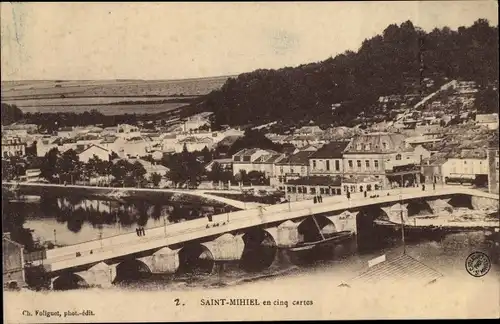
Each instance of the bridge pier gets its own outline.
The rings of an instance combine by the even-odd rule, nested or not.
[[[169,274],[174,273],[178,270],[179,266],[179,249],[173,250],[167,247],[165,247],[152,254],[152,255],[140,258],[138,260],[146,264],[150,270],[152,274],[163,274],[167,273]]]
[[[433,213],[434,214],[451,213],[453,209],[453,208],[449,203],[450,199],[452,198],[448,198],[446,199],[440,199],[428,200],[427,203],[431,209]]]
[[[110,266],[103,262],[100,262],[86,271],[75,273],[83,278],[88,285],[93,286],[99,286],[107,288],[111,287],[116,277],[117,272],[116,271],[116,265],[112,265]]]
[[[330,216],[326,216],[333,224],[337,232],[344,231],[350,231],[356,234],[357,233],[356,218],[359,213],[360,212],[351,212],[347,210],[343,212],[342,213]]]
[[[405,223],[408,222],[408,210],[407,208],[408,204],[403,204],[397,203],[393,205],[388,207],[381,207],[381,208],[386,214],[391,222],[401,224],[402,220],[401,221],[401,217]]]
[[[100,287],[107,288],[111,287],[116,277],[116,265],[108,265],[104,262],[100,262],[87,270],[74,273],[68,272],[57,277],[51,278],[51,281],[50,285],[52,289],[65,289],[76,288],[84,286],[89,287]]]
[[[486,197],[471,196],[471,204],[473,209],[476,210],[487,209],[498,210],[499,206],[499,202],[498,199],[494,199]]]

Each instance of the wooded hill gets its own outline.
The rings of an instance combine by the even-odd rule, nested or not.
[[[213,91],[204,97],[202,101],[189,109],[190,113],[205,111],[214,111],[212,125],[215,129],[223,125],[260,125],[274,121],[290,125],[308,124],[311,120],[320,125],[350,125],[354,119],[361,111],[365,111],[365,116],[370,116],[378,97],[383,95],[418,93],[422,90],[420,84],[424,78],[432,78],[437,86],[444,83],[445,78],[476,81],[480,86],[498,82],[498,28],[490,26],[488,20],[480,19],[469,27],[461,27],[454,31],[447,27],[436,29],[428,33],[417,27],[410,20],[399,25],[389,25],[382,34],[365,40],[357,52],[348,51],[333,58],[292,68],[288,67],[276,70],[258,70],[228,79],[220,90]],[[332,104],[343,103],[339,109],[332,110]]]

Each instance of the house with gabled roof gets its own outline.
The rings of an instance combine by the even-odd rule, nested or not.
[[[80,163],[81,162],[86,163],[92,158],[95,156],[104,161],[108,161],[111,153],[111,151],[107,149],[97,145],[90,145],[89,147],[79,152],[77,151]]]
[[[309,157],[315,152],[309,151],[299,151],[299,152],[283,158],[276,162],[274,166],[274,173],[275,177],[272,179],[271,184],[277,186],[282,189],[284,189],[284,185],[288,180],[292,179],[296,179],[300,177],[305,177],[309,175]]]
[[[341,175],[343,172],[343,153],[349,143],[348,141],[332,141],[320,147],[317,151],[312,153],[309,157],[309,167],[311,175]]]
[[[232,155],[233,165],[233,176],[241,172],[239,171],[244,171],[248,173],[252,171],[259,171],[263,168],[258,162],[265,164],[264,161],[274,155],[279,155],[279,153],[273,150],[262,149],[258,148],[252,148],[248,149],[243,149]],[[267,156],[267,159],[261,158]]]

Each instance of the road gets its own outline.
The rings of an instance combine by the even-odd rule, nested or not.
[[[448,186],[424,191],[419,188],[410,188],[387,190],[372,192],[380,196],[376,198],[365,198],[363,194],[352,194],[350,201],[344,196],[323,197],[323,203],[316,204],[311,200],[287,203],[217,215],[213,217],[213,224],[220,225],[207,228],[208,219],[198,219],[170,225],[149,229],[144,237],[139,237],[134,233],[119,235],[60,248],[53,249],[47,251],[47,259],[43,260],[44,266],[50,271],[54,271],[97,262],[112,258],[158,248],[201,238],[274,222],[298,218],[319,213],[341,211],[345,209],[354,208],[374,204],[393,202],[399,202],[400,197],[402,200],[453,194],[466,194],[490,198],[498,200],[498,196],[473,189],[453,186]],[[76,258],[76,252],[80,252],[81,256]]]

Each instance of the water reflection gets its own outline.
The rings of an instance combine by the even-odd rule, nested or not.
[[[223,212],[212,206],[206,205],[196,206],[180,203],[167,203],[163,204],[146,202],[141,200],[129,201],[104,200],[86,199],[82,197],[49,198],[45,197],[36,202],[11,202],[5,212],[25,216],[26,220],[24,227],[34,230],[34,236],[39,238],[42,243],[48,241],[62,245],[68,245],[96,239],[133,232],[138,227],[152,228],[207,216],[208,215]]]

